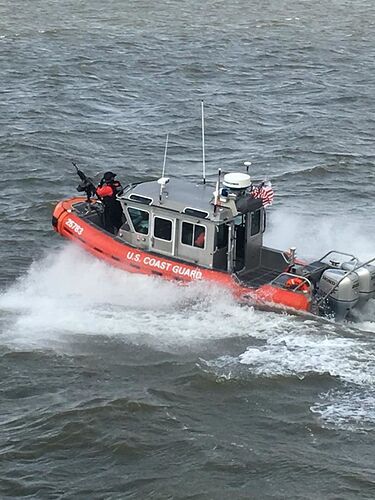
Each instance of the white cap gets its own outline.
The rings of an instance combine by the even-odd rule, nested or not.
[[[250,175],[243,173],[229,173],[224,175],[223,184],[226,187],[233,189],[244,189],[248,188],[251,184],[251,180]]]

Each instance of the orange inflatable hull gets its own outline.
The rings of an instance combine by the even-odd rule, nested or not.
[[[72,209],[73,205],[85,201],[83,197],[78,197],[59,202],[54,209],[52,221],[54,229],[63,236],[77,243],[93,255],[120,269],[130,272],[157,276],[184,283],[200,280],[215,282],[231,290],[237,299],[254,305],[273,306],[293,311],[310,311],[310,301],[308,295],[283,289],[267,284],[255,289],[242,285],[235,276],[224,272],[191,265],[178,259],[168,258],[155,253],[144,251],[126,244],[115,237],[89,224],[79,217]]]

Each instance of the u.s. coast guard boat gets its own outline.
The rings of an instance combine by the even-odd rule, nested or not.
[[[162,176],[160,179],[127,185],[118,197],[123,213],[122,225],[115,235],[104,230],[103,205],[100,200],[90,198],[76,197],[59,202],[53,213],[53,226],[58,233],[76,242],[98,258],[127,271],[158,276],[184,283],[196,280],[208,280],[230,289],[238,299],[255,305],[318,315],[332,314],[339,318],[343,318],[375,296],[375,268],[370,262],[362,263],[353,255],[332,251],[312,262],[303,262],[296,259],[294,247],[287,252],[263,246],[263,235],[266,229],[266,211],[262,199],[254,188],[248,173],[227,173],[222,180],[220,171],[215,186]]]

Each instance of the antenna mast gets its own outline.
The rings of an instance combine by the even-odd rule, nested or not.
[[[215,197],[214,202],[214,214],[216,214],[217,209],[219,205],[220,199],[220,192],[221,174],[221,168],[219,168],[218,171],[218,175],[216,185]]]
[[[204,118],[204,103],[202,99],[201,104],[201,109],[202,135],[202,157],[203,177],[203,184],[207,183],[206,182],[206,177],[205,158],[205,137]]]

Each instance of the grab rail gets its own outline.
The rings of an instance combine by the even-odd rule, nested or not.
[[[274,284],[280,288],[282,288],[286,289],[286,287],[284,286],[280,286],[277,282],[278,279],[282,276],[301,279],[302,281],[297,287],[292,290],[293,292],[298,291],[303,284],[307,284],[309,287],[311,293],[313,289],[313,288],[312,284],[308,278],[295,274],[287,272],[282,272],[275,278],[270,282],[270,284]],[[282,284],[285,285],[285,283]]]

